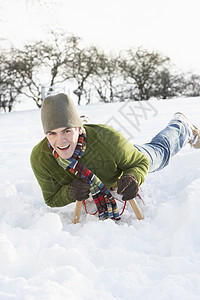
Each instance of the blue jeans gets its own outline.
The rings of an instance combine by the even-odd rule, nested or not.
[[[134,145],[139,151],[145,154],[148,159],[150,164],[148,173],[160,170],[167,166],[171,157],[173,156],[184,147],[186,143],[190,141],[192,137],[192,131],[187,121],[182,118],[175,117],[168,123],[167,127],[160,132],[152,139],[150,143],[146,143],[142,145]]]

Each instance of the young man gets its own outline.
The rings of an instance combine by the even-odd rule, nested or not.
[[[66,94],[59,94],[45,98],[41,111],[41,116],[44,132],[47,136],[38,144],[34,148],[31,155],[31,164],[34,173],[42,190],[45,202],[48,206],[55,207],[64,206],[76,200],[82,201],[87,199],[91,193],[99,212],[100,219],[104,219],[108,217],[119,219],[119,214],[116,203],[110,192],[112,189],[117,187],[117,192],[122,195],[123,200],[130,200],[136,196],[140,185],[144,182],[147,172],[152,172],[164,168],[169,162],[170,157],[174,155],[188,142],[196,148],[200,148],[200,134],[197,128],[190,123],[182,113],[176,113],[165,129],[160,132],[153,138],[151,142],[143,145],[133,145],[120,133],[106,125],[102,125],[88,124],[83,126],[76,109],[71,99]]]

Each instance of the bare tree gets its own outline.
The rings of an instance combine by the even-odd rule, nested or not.
[[[22,50],[14,49],[12,52],[12,56],[15,61],[15,65],[14,65],[17,76],[20,78],[23,83],[23,88],[21,92],[21,94],[25,95],[29,98],[35,101],[36,105],[41,108],[42,101],[41,97],[40,80],[40,70],[42,69],[43,63],[43,58],[39,50],[42,43],[43,42],[35,42],[33,43],[27,44],[24,46],[24,50]]]
[[[51,42],[47,43],[42,41],[37,41],[33,43],[26,44],[23,50],[14,49],[13,47],[11,50],[11,63],[13,70],[18,78],[21,80],[23,87],[20,91],[20,93],[33,100],[34,100],[37,106],[41,107],[43,99],[42,94],[41,87],[41,83],[45,83],[48,87],[47,95],[53,91],[55,85],[65,81],[70,76],[71,72],[65,73],[64,78],[62,68],[67,69],[68,64],[73,62],[74,56],[74,52],[79,39],[80,38],[68,34],[51,32]]]
[[[38,49],[39,54],[42,58],[42,62],[44,66],[48,79],[47,78],[49,89],[48,93],[52,92],[54,85],[61,83],[71,78],[72,78],[71,66],[73,61],[75,58],[76,49],[77,49],[80,38],[71,34],[66,33],[61,31],[60,32],[56,31],[51,31],[48,43],[44,42],[40,43]]]
[[[4,110],[6,113],[6,111],[10,112],[13,108],[14,103],[16,102],[19,95],[22,91],[23,87],[23,81],[21,77],[18,73],[19,64],[19,62],[14,59],[16,58],[11,56],[12,51],[9,53],[5,53],[0,55],[0,108]]]
[[[106,102],[112,102],[116,100],[114,99],[118,99],[118,87],[120,86],[120,82],[121,76],[118,64],[118,57],[116,57],[110,54],[108,55],[103,52],[102,52],[99,57],[98,63],[97,64],[96,71],[93,77],[93,84],[101,101]]]
[[[163,70],[170,61],[168,57],[165,57],[160,54],[156,52],[149,52],[143,48],[139,48],[134,52],[132,48],[126,52],[126,57],[122,60],[120,65],[128,84],[132,85],[131,91],[132,89],[134,92],[134,100],[147,100],[153,95],[153,91],[155,87],[156,83],[156,75]]]
[[[185,80],[183,86],[183,93],[185,96],[196,97],[196,96],[200,96],[200,75],[196,74],[194,74],[190,72],[190,73],[185,74]]]
[[[159,99],[165,99],[170,98],[181,95],[183,91],[184,82],[185,82],[183,74],[179,74],[174,70],[169,69],[171,68],[165,68],[156,74],[156,83],[154,87],[153,96]]]
[[[77,49],[73,60],[70,64],[66,65],[65,72],[64,70],[63,76],[69,76],[72,78],[76,85],[76,90],[75,88],[74,93],[78,98],[78,104],[80,104],[83,95],[87,96],[88,92],[87,87],[86,89],[86,84],[89,83],[89,79],[95,72],[97,64],[97,62],[99,58],[99,52],[97,48],[93,46],[92,47],[80,49],[81,48]],[[90,99],[88,99],[89,103]]]

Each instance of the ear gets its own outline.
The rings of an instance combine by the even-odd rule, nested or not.
[[[78,127],[78,131],[80,135],[81,134],[83,133],[82,127]]]

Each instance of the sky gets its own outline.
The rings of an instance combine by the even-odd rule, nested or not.
[[[104,49],[116,51],[129,48],[142,46],[148,50],[154,50],[168,56],[177,67],[184,71],[200,72],[200,60],[199,55],[200,51],[199,30],[200,26],[199,9],[199,0],[103,0],[99,1],[91,0],[33,0],[0,0],[0,37],[8,39],[18,46],[29,40],[38,39],[47,39],[47,31],[53,29],[61,28],[82,38],[86,44],[99,46]]]

